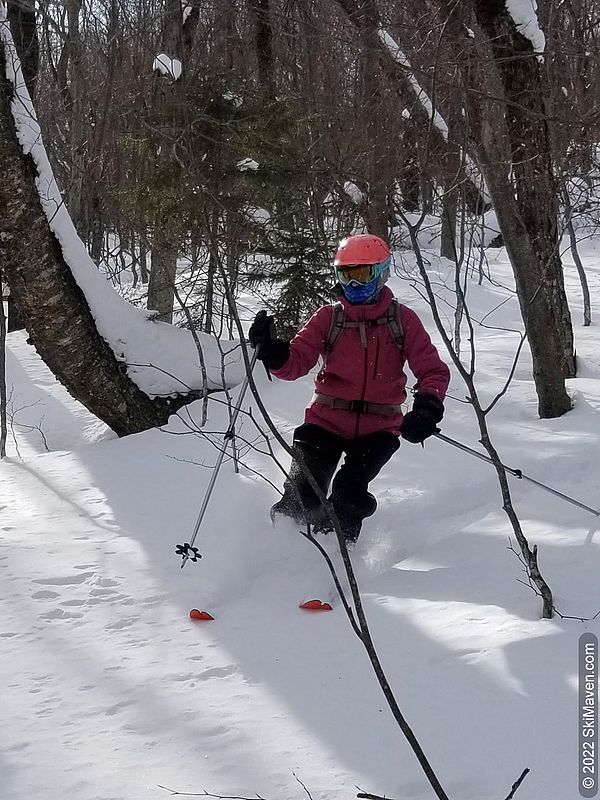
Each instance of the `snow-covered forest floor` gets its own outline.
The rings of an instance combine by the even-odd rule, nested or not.
[[[360,789],[397,798],[424,800],[433,796],[411,751],[391,718],[365,655],[339,604],[332,614],[312,615],[297,610],[304,594],[327,582],[319,553],[291,528],[271,529],[267,510],[278,494],[260,475],[279,485],[282,477],[268,456],[249,449],[239,476],[225,462],[198,541],[204,559],[181,570],[174,546],[189,538],[227,419],[220,395],[210,400],[206,437],[191,435],[176,417],[167,428],[118,440],[65,393],[19,333],[8,336],[8,381],[16,440],[0,470],[0,614],[2,709],[0,768],[3,800],[134,800],[169,797],[165,788],[282,800],[306,797],[301,780],[315,800],[349,800]],[[541,603],[528,586],[511,544],[494,469],[438,440],[429,440],[424,448],[406,443],[373,485],[380,509],[366,524],[355,554],[368,619],[396,696],[451,800],[502,800],[524,767],[532,769],[516,796],[521,800],[571,800],[577,797],[577,643],[581,632],[600,628],[600,621],[540,620]],[[563,419],[539,421],[527,353],[523,353],[508,392],[489,417],[491,435],[505,462],[595,507],[600,506],[600,348],[597,326],[582,328],[581,292],[568,255],[564,258],[576,332],[579,376],[568,383],[576,405]],[[530,542],[540,547],[540,565],[562,614],[590,618],[600,611],[600,542],[597,519],[525,483],[512,480],[514,502]],[[489,327],[476,326],[478,388],[489,402],[502,387],[512,365],[521,323],[505,251],[488,251],[494,284],[469,282],[468,297],[472,316]],[[257,380],[265,403],[288,440],[312,391],[311,376],[294,384],[272,381],[257,369]],[[477,429],[459,377],[453,372],[443,432],[477,448]],[[439,344],[429,309],[409,278],[415,261],[405,253],[390,284],[400,299],[416,308]],[[596,311],[600,308],[600,249],[593,239],[581,245]],[[215,622],[193,623],[187,617],[192,606],[212,612]],[[245,416],[240,431],[249,442],[257,437],[251,420]],[[431,267],[440,295],[446,272],[434,262]],[[200,403],[187,409],[199,420]]]

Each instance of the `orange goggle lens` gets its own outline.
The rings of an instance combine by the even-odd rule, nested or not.
[[[338,266],[337,269],[338,278],[341,283],[346,284],[355,281],[358,283],[365,284],[369,283],[373,278],[373,265],[353,265],[351,266]]]

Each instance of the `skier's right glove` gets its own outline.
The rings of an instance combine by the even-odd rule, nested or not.
[[[412,409],[405,415],[400,429],[400,433],[404,439],[412,443],[421,443],[438,431],[437,423],[441,421],[444,411],[444,404],[433,394],[416,394]]]
[[[262,361],[267,369],[278,369],[285,364],[289,356],[289,343],[277,338],[276,330],[273,316],[267,314],[266,310],[261,310],[257,314],[248,332],[248,337],[251,347],[256,350],[257,358]]]

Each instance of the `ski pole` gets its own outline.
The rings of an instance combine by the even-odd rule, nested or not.
[[[194,544],[201,526],[214,487],[229,443],[235,437],[235,426],[249,383],[249,375],[247,374],[242,384],[236,405],[233,412],[229,426],[223,437],[222,445],[202,503],[190,541],[176,547],[175,553],[182,556],[181,570],[190,558],[195,563],[201,556]],[[251,360],[249,371],[252,372],[257,359],[257,353],[255,349]]]
[[[519,469],[514,469],[507,466],[500,462],[500,465],[509,473],[517,478],[526,480],[556,496],[563,500],[591,513],[596,516],[600,516],[600,510],[595,509],[586,505],[551,487],[525,474]],[[441,440],[458,448],[478,458],[491,464],[495,462],[489,457],[437,431],[434,435]]]

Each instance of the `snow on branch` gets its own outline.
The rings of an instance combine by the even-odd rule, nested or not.
[[[7,77],[13,88],[11,108],[18,139],[24,154],[31,156],[37,170],[36,185],[41,204],[51,230],[60,245],[64,259],[86,299],[99,333],[109,345],[117,359],[127,364],[128,374],[140,389],[150,396],[167,395],[202,389],[203,384],[196,346],[192,336],[188,331],[153,320],[154,313],[136,308],[122,298],[92,261],[74,226],[55,180],[45,148],[34,108],[27,89],[6,16],[6,7],[0,1],[0,38],[5,48]],[[221,357],[214,337],[198,332],[207,368],[209,389],[221,388]],[[241,380],[243,372],[238,351],[233,355],[232,350],[237,348],[237,342],[220,343],[226,352],[227,380],[232,383]]]
[[[253,158],[247,157],[237,162],[236,166],[239,171],[254,171],[258,170],[260,165]]]
[[[538,60],[543,61],[543,55],[545,48],[545,35],[541,29],[537,15],[537,4],[536,0],[506,0],[506,10],[512,18],[519,33],[525,37],[530,41],[537,56]]]
[[[391,35],[385,29],[379,29],[378,34],[380,39],[394,60],[406,70],[406,76],[419,102],[426,112],[433,125],[438,131],[445,141],[448,141],[448,125],[440,113],[435,109],[429,96],[419,83],[414,74],[410,61]],[[465,167],[467,174],[474,182],[481,179],[480,172],[469,154],[465,154]],[[410,109],[405,108],[402,112],[402,118],[411,119]],[[482,192],[485,199],[490,200],[484,185],[482,185]],[[535,0],[514,0],[514,2],[535,2]],[[469,36],[474,33],[467,29]]]
[[[350,181],[346,181],[343,187],[346,194],[355,205],[359,205],[365,201],[365,197],[363,193],[358,186],[354,183]]]
[[[185,24],[187,20],[193,9],[193,6],[182,0],[182,24]]]
[[[182,63],[179,59],[170,57],[164,53],[160,53],[155,58],[152,67],[153,71],[158,71],[162,75],[166,77],[170,77],[177,80],[182,76]]]
[[[448,138],[448,127],[446,122],[434,107],[430,98],[420,85],[414,75],[410,62],[400,47],[393,38],[386,30],[380,29],[378,33],[380,39],[388,50],[394,60],[406,69],[407,77],[419,103],[423,106],[432,122],[446,141]]]

